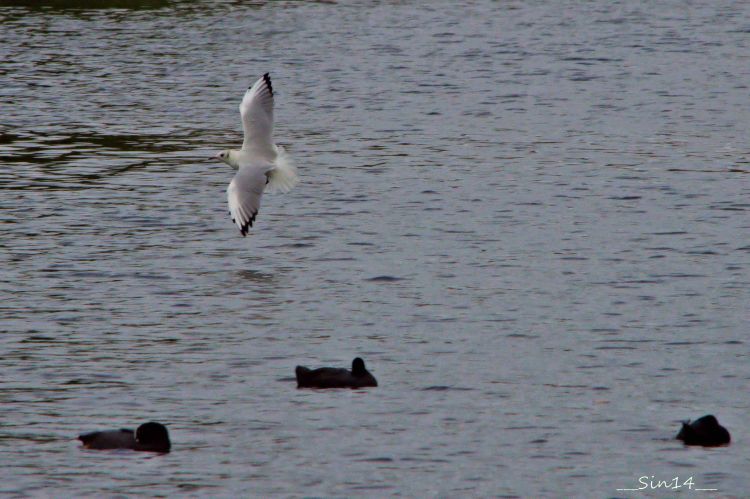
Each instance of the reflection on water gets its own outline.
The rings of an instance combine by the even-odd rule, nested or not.
[[[0,398],[8,415],[0,424],[0,464],[6,472],[0,493],[37,496],[165,495],[238,496],[251,488],[257,496],[607,497],[644,474],[688,476],[728,497],[744,497],[748,462],[740,436],[748,431],[743,393],[747,384],[748,223],[746,66],[748,6],[743,4],[473,3],[459,10],[452,3],[174,2],[102,1],[0,2],[0,157],[0,310],[2,314]],[[209,159],[216,151],[241,144],[238,104],[247,84],[270,70],[277,95],[275,138],[294,156],[303,182],[286,196],[267,195],[251,236],[240,238],[227,215],[225,192],[233,171]],[[73,438],[82,431],[135,426],[150,419],[167,423],[175,446],[169,457],[83,452]],[[371,391],[297,391],[294,365],[347,365],[355,355],[364,357],[381,386]],[[711,452],[684,448],[672,439],[682,420],[713,412],[739,439],[730,447]]]
[[[61,10],[67,14],[72,14],[68,11],[87,11],[95,9],[119,9],[142,10],[161,9],[169,6],[175,3],[168,0],[0,0],[0,7],[22,7],[30,12],[39,12],[45,14],[54,13]]]

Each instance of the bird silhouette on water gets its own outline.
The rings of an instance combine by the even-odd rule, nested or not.
[[[729,444],[731,439],[730,435],[727,429],[720,425],[714,415],[706,415],[696,420],[691,423],[689,420],[682,423],[682,427],[675,439],[683,441],[685,445],[696,445],[708,447],[715,447]]]
[[[352,363],[352,369],[325,367],[312,370],[303,366],[297,366],[295,370],[298,388],[351,388],[374,387],[378,386],[377,380],[366,368],[363,359],[356,357]]]
[[[156,422],[150,422],[140,425],[135,431],[128,429],[111,430],[92,432],[79,435],[78,439],[82,442],[84,448],[101,450],[110,449],[129,449],[137,451],[144,451],[165,453],[170,451],[171,447],[168,432],[165,426]]]

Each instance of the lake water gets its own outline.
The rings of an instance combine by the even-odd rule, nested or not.
[[[183,2],[98,0],[86,11],[74,0],[59,0],[29,9],[20,2],[0,1],[0,265],[0,402],[0,493],[7,496],[386,497],[747,497],[749,443],[750,161],[750,3],[734,2],[457,2]],[[243,239],[227,215],[225,189],[234,172],[210,156],[242,142],[238,105],[246,86],[268,70],[277,93],[275,137],[296,159],[302,182],[287,195],[266,195],[252,235]],[[174,447],[170,455],[84,451],[74,437],[83,431],[135,426],[150,419],[168,424]],[[371,390],[298,391],[292,377],[295,364],[348,366],[356,355],[363,357],[381,385]],[[686,448],[673,439],[681,420],[714,413],[733,435],[732,446],[718,449]],[[718,492],[658,489],[634,492],[641,476],[686,480]]]

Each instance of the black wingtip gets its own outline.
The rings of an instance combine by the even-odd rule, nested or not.
[[[272,97],[274,96],[274,93],[270,77],[270,74],[267,72],[262,75],[262,77]],[[253,84],[251,84],[248,88],[248,89],[252,89]]]
[[[253,226],[253,222],[254,222],[257,216],[257,212],[256,212],[254,213],[253,213],[250,219],[240,227],[241,234],[242,234],[244,238],[248,233],[249,232],[249,228]]]
[[[268,72],[263,75],[264,82],[266,83],[266,84],[268,88],[271,95],[273,97],[274,93],[270,77]]]

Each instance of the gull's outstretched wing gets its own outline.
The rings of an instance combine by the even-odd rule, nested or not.
[[[246,236],[255,219],[260,207],[261,196],[268,180],[267,173],[272,167],[272,163],[259,162],[240,167],[237,173],[227,188],[229,211],[233,221],[238,227],[243,236]]]
[[[247,90],[239,107],[242,118],[244,133],[244,139],[242,150],[251,151],[270,160],[274,158],[275,152],[271,137],[273,126],[273,108],[274,104],[272,84],[268,73],[266,73]]]

